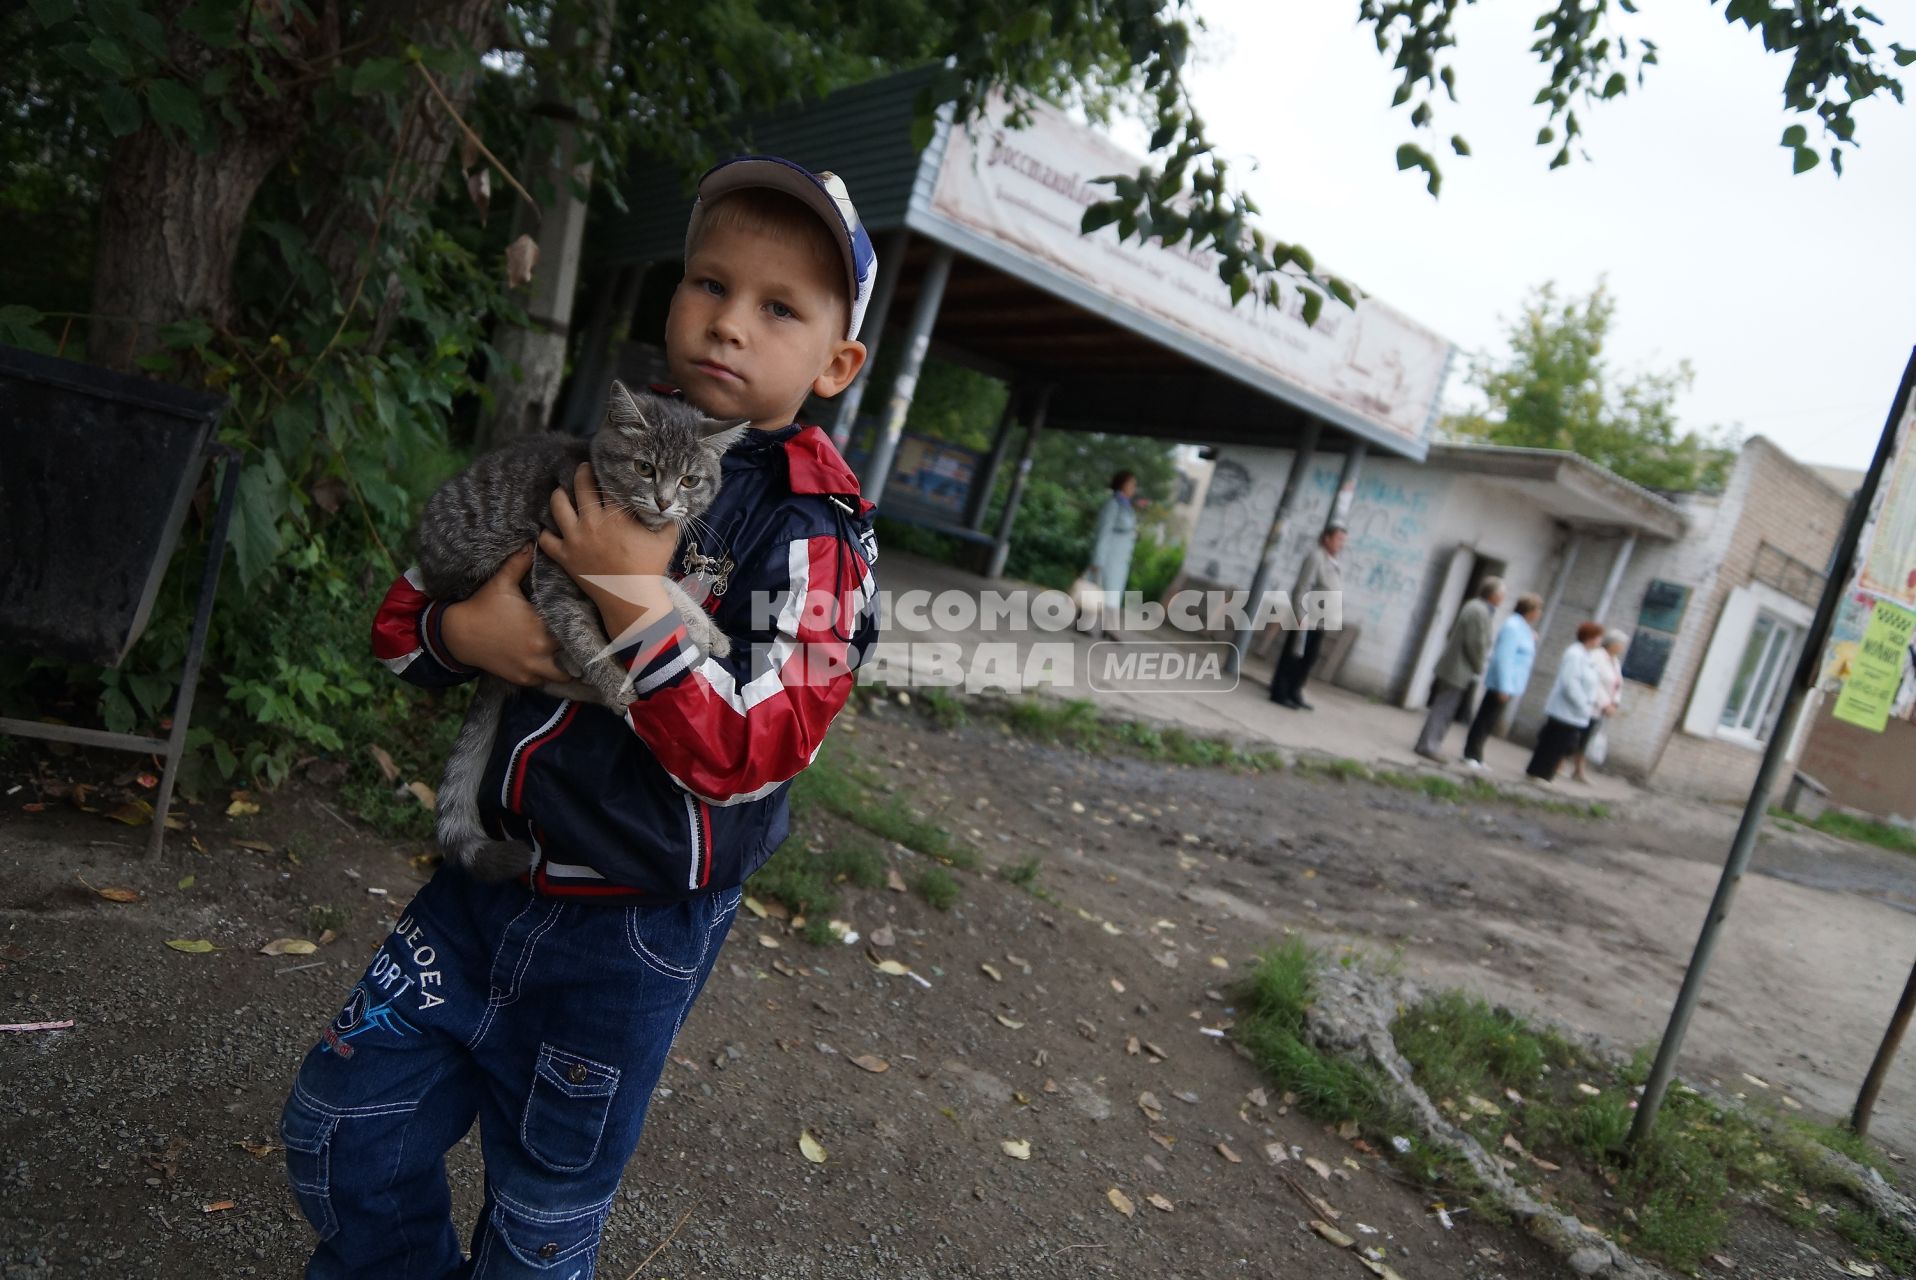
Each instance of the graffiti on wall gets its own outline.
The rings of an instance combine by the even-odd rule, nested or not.
[[[1423,585],[1431,551],[1431,528],[1448,482],[1443,475],[1421,471],[1407,478],[1396,464],[1372,462],[1361,476],[1345,520],[1350,536],[1342,558],[1346,588],[1345,617],[1374,632],[1387,618],[1413,608]],[[1288,452],[1236,449],[1219,457],[1201,517],[1186,554],[1186,570],[1203,581],[1241,588],[1250,585],[1291,462]],[[1312,466],[1300,485],[1274,558],[1273,587],[1288,588],[1333,505],[1342,464],[1334,460]]]

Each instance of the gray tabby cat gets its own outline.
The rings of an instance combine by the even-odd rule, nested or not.
[[[430,497],[414,537],[424,592],[436,599],[463,600],[490,579],[508,557],[552,526],[549,503],[555,486],[572,495],[575,468],[589,460],[602,502],[622,509],[650,529],[696,521],[719,493],[722,457],[747,424],[711,420],[684,401],[649,395],[641,401],[615,380],[604,425],[588,441],[555,432],[524,437],[478,459]],[[443,853],[483,880],[506,880],[528,869],[532,855],[525,844],[489,838],[481,824],[477,792],[494,743],[502,708],[515,687],[492,675],[482,675],[444,771],[438,793],[436,836]],[[581,587],[537,549],[524,585],[534,607],[560,644],[559,664],[575,678],[544,690],[554,696],[601,704],[619,713],[632,698],[629,673],[612,659],[599,612]],[[700,604],[669,578],[664,586],[700,653],[726,656],[731,643]]]

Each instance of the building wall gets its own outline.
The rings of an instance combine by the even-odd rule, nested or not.
[[[1346,521],[1350,536],[1344,555],[1345,621],[1362,629],[1337,677],[1341,686],[1388,700],[1400,696],[1425,631],[1441,603],[1433,599],[1452,553],[1459,545],[1476,546],[1484,555],[1509,561],[1512,579],[1539,577],[1552,550],[1551,523],[1532,503],[1470,475],[1375,455],[1365,460]],[[1248,587],[1293,457],[1291,450],[1232,448],[1220,452],[1203,512],[1186,554],[1185,574],[1194,581],[1240,589]],[[1330,512],[1343,458],[1326,454],[1314,460],[1293,501],[1291,515],[1276,553],[1271,588],[1288,590]]]
[[[1574,568],[1545,635],[1540,639],[1538,664],[1514,722],[1514,736],[1531,741],[1544,720],[1543,709],[1564,651],[1574,642],[1576,626],[1590,619],[1627,632],[1634,630],[1643,595],[1652,581],[1672,582],[1692,589],[1663,675],[1656,687],[1626,681],[1621,708],[1605,731],[1610,747],[1605,769],[1641,779],[1652,771],[1672,728],[1680,722],[1694,675],[1707,647],[1715,620],[1708,602],[1716,570],[1727,550],[1730,522],[1718,519],[1724,504],[1740,500],[1734,481],[1724,498],[1691,494],[1678,501],[1689,523],[1685,537],[1671,543],[1639,538],[1607,614],[1598,618],[1596,609],[1622,537],[1584,532]],[[1548,598],[1551,582],[1532,588]]]
[[[1766,544],[1821,574],[1839,535],[1848,500],[1817,475],[1759,436],[1745,445],[1722,513],[1730,535],[1708,598],[1709,633],[1713,633],[1732,592],[1767,577],[1761,548]],[[1681,711],[1653,768],[1655,785],[1711,799],[1738,801],[1746,799],[1761,758],[1760,748],[1685,730]],[[1783,593],[1813,611],[1821,578],[1804,583],[1791,581]],[[1698,648],[1685,674],[1684,689],[1693,691],[1705,646]]]
[[[1906,823],[1916,823],[1916,722],[1892,716],[1881,734],[1833,719],[1834,698],[1826,698],[1813,724],[1800,763],[1801,770],[1828,788],[1830,801],[1838,805]]]

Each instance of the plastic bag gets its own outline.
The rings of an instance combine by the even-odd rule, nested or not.
[[[1607,734],[1605,728],[1600,725],[1590,738],[1584,750],[1584,758],[1589,765],[1601,767],[1607,757]]]
[[[1088,627],[1101,617],[1104,601],[1104,590],[1090,575],[1081,575],[1072,584],[1069,593],[1078,611],[1080,625]]]

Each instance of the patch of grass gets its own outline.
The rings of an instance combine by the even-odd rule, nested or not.
[[[1877,846],[1895,852],[1916,854],[1916,831],[1911,830],[1833,810],[1825,810],[1812,824],[1814,829],[1848,839]]]
[[[1110,728],[1097,716],[1095,703],[1088,699],[1057,700],[1037,697],[1027,697],[1008,705],[1005,714],[1009,723],[1020,732],[1047,742],[1064,743],[1090,749],[1103,747],[1110,735]]]
[[[1386,1138],[1400,1129],[1386,1083],[1378,1072],[1320,1052],[1303,1038],[1306,1012],[1314,1001],[1314,972],[1319,957],[1300,940],[1294,939],[1265,951],[1239,993],[1240,1015],[1231,1036],[1246,1048],[1273,1082],[1296,1096],[1306,1113],[1328,1121],[1354,1120],[1369,1135]]]
[[[1882,1263],[1902,1276],[1916,1273],[1916,1244],[1905,1234],[1887,1228],[1875,1217],[1855,1206],[1846,1204],[1839,1207],[1832,1223],[1834,1230],[1845,1239],[1860,1253],[1871,1260]]]
[[[1360,761],[1344,758],[1299,757],[1292,766],[1295,771],[1311,776],[1327,777],[1342,782],[1371,780],[1373,776],[1371,769]]]
[[[826,873],[836,879],[843,880],[861,888],[871,889],[883,886],[886,881],[887,862],[882,852],[876,847],[866,843],[841,843],[824,853],[820,860]]]
[[[837,907],[838,895],[820,855],[796,840],[791,840],[781,847],[747,882],[747,889],[757,897],[775,899],[796,913],[826,913]]]
[[[839,940],[831,930],[828,919],[821,908],[820,914],[809,916],[800,931],[800,936],[808,943],[816,947],[831,946]]]
[[[964,725],[969,719],[964,703],[946,689],[933,686],[922,690],[918,701],[927,717],[941,728],[951,729]]]
[[[1493,1152],[1509,1134],[1533,1154],[1563,1164],[1574,1161],[1611,1189],[1599,1202],[1573,1180],[1555,1183],[1566,1208],[1617,1233],[1632,1249],[1688,1272],[1725,1247],[1734,1208],[1740,1199],[1755,1197],[1807,1235],[1833,1228],[1871,1256],[1895,1265],[1916,1261],[1916,1243],[1880,1227],[1856,1207],[1832,1220],[1802,1209],[1795,1196],[1817,1189],[1817,1142],[1864,1158],[1873,1154],[1854,1137],[1783,1116],[1768,1125],[1679,1084],[1670,1092],[1649,1139],[1625,1161],[1616,1155],[1634,1120],[1635,1089],[1648,1072],[1647,1050],[1621,1068],[1597,1061],[1561,1037],[1478,999],[1454,992],[1437,995],[1400,1014],[1392,1035],[1427,1093]],[[1475,1096],[1498,1107],[1492,1114],[1467,1101]],[[1516,1090],[1522,1104],[1509,1100],[1506,1090]],[[1516,1177],[1533,1176],[1520,1162]]]
[[[1021,889],[1033,891],[1039,874],[1042,868],[1042,860],[1035,855],[1027,858],[1000,866],[998,873],[1001,879]]]
[[[933,866],[925,869],[912,879],[911,886],[930,906],[939,911],[947,911],[956,904],[960,896],[957,883],[950,873],[942,867]]]
[[[836,751],[822,755],[793,782],[790,796],[796,814],[814,806],[852,823],[885,840],[893,841],[952,866],[969,869],[978,864],[977,852],[953,837],[948,830],[912,812],[902,799],[893,795],[880,802],[871,794],[871,774],[843,760]]]
[[[1085,698],[1062,702],[1032,696],[1007,705],[1001,713],[1015,731],[1042,741],[1073,746],[1094,755],[1123,750],[1133,751],[1150,759],[1199,767],[1241,768],[1253,771],[1276,771],[1284,768],[1284,760],[1276,751],[1246,751],[1222,739],[1197,736],[1176,727],[1159,728],[1145,722],[1108,720],[1098,716],[1095,703]]]
[[[316,905],[309,908],[306,918],[307,930],[315,938],[328,930],[338,933],[344,930],[350,920],[350,914],[346,909],[331,905]]]

